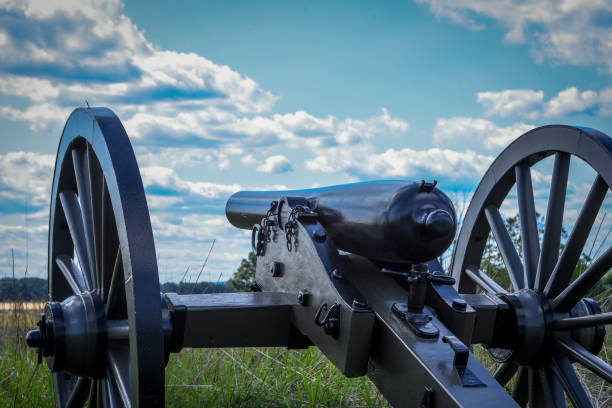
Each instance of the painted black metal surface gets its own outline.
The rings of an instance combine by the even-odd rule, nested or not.
[[[263,219],[270,208],[271,202],[277,201],[284,197],[304,197],[311,210],[316,213],[319,221],[339,249],[364,256],[387,265],[407,264],[427,261],[441,255],[448,247],[453,239],[456,228],[456,218],[453,205],[446,195],[433,184],[422,182],[392,181],[376,181],[305,190],[283,191],[245,191],[234,194],[228,201],[226,207],[226,214],[229,221],[238,228],[251,229]]]

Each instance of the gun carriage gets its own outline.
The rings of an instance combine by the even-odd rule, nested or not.
[[[36,348],[52,373],[57,406],[160,406],[164,404],[164,371],[169,355],[187,347],[236,347],[281,346],[291,349],[317,346],[346,377],[368,376],[393,406],[444,407],[514,406],[565,407],[567,398],[576,408],[593,406],[571,365],[574,361],[611,383],[612,368],[598,357],[612,313],[602,313],[599,303],[585,296],[611,268],[612,249],[608,247],[575,281],[570,278],[612,181],[612,139],[593,129],[547,125],[520,136],[494,161],[477,188],[462,223],[449,272],[443,270],[437,259],[454,240],[458,220],[452,202],[433,182],[381,181],[305,190],[235,193],[226,204],[227,219],[236,227],[252,230],[252,246],[257,255],[256,291],[247,293],[184,295],[160,292],[153,236],[143,186],[131,144],[118,118],[107,108],[76,109],[66,123],[59,146],[52,188],[48,252],[49,298],[37,330],[28,333],[27,344]],[[570,160],[575,155],[595,170],[596,178],[561,252],[561,233]],[[538,234],[530,167],[547,156],[555,156],[550,195],[541,243]],[[494,236],[512,287],[506,289],[480,269],[488,232]],[[516,185],[523,256],[516,251],[500,214],[500,205]],[[500,365],[493,375],[471,353],[474,344],[482,344]],[[515,377],[511,395],[503,388]]]

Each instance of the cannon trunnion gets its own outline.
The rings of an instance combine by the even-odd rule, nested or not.
[[[454,240],[457,218],[449,198],[432,182],[379,181],[303,190],[235,193],[226,204],[227,219],[235,226],[252,230],[252,246],[258,257],[254,292],[198,295],[160,294],[152,232],[142,182],[131,146],[119,119],[106,108],[77,109],[68,120],[60,142],[52,191],[49,236],[49,300],[37,328],[26,337],[52,372],[57,406],[162,406],[164,402],[164,370],[169,355],[187,347],[238,347],[281,346],[291,349],[317,346],[346,377],[367,375],[394,407],[415,407],[564,407],[568,398],[575,407],[593,406],[571,364],[576,362],[611,383],[612,367],[598,358],[612,313],[603,313],[598,303],[585,296],[612,267],[612,248],[606,248],[576,280],[570,277],[612,182],[612,141],[595,130],[560,126],[539,127],[516,140],[498,157],[482,180],[467,211],[453,254],[451,274],[445,273],[437,259]],[[570,158],[575,154],[595,170],[596,177],[574,227],[559,255],[561,229]],[[551,154],[555,159],[543,237],[538,237],[530,167]],[[508,236],[499,208],[515,184],[521,225],[521,257]],[[481,264],[486,238],[491,231],[503,260],[508,282],[502,283],[488,275]],[[499,365],[492,375],[471,352],[474,344],[482,345]],[[504,388],[513,380],[510,394]]]

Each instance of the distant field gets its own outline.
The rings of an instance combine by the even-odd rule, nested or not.
[[[19,302],[18,307],[27,311],[38,311],[42,312],[44,307],[45,302]],[[0,302],[0,311],[11,311],[15,308],[16,304],[13,302]]]

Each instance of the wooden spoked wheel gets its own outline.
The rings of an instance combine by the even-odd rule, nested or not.
[[[591,402],[572,365],[575,361],[612,384],[612,367],[597,357],[605,337],[605,325],[612,323],[612,313],[603,313],[596,302],[586,297],[590,290],[609,272],[612,265],[612,248],[607,246],[579,277],[572,281],[572,275],[584,249],[589,235],[612,183],[612,140],[607,135],[592,129],[563,126],[546,126],[526,133],[505,149],[489,168],[478,187],[467,210],[457,242],[451,268],[459,293],[475,293],[477,289],[497,295],[511,304],[516,313],[517,339],[512,349],[489,349],[491,356],[501,364],[494,375],[502,385],[507,385],[514,378],[512,395],[519,405],[535,407],[566,407],[565,396],[577,407],[592,407]],[[570,161],[580,158],[595,171],[596,176],[567,240],[563,243],[561,237]],[[536,216],[530,167],[549,156],[555,156],[547,208],[541,241]],[[493,235],[502,259],[511,288],[501,285],[480,267],[489,232]],[[516,205],[520,219],[521,257],[516,249],[499,209],[513,187],[516,186]]]
[[[58,151],[52,189],[49,234],[49,297],[37,339],[43,356],[52,371],[57,403],[59,407],[72,406],[108,407],[123,406],[163,406],[165,357],[159,282],[151,224],[142,182],[133,150],[123,126],[113,112],[104,108],[76,109],[66,123]]]

